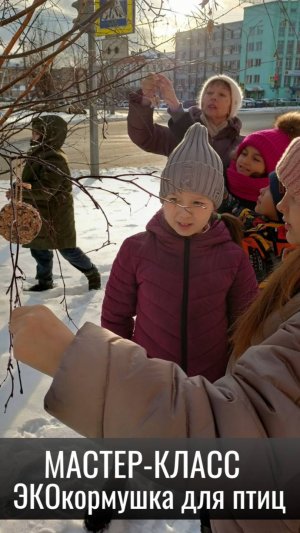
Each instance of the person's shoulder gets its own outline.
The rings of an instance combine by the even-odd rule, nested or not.
[[[142,231],[125,238],[121,246],[124,250],[124,248],[129,249],[136,249],[141,246],[146,242],[148,236],[148,232],[146,231]]]

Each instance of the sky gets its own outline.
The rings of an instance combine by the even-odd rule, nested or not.
[[[157,40],[160,44],[166,41],[166,48],[171,48],[172,44],[167,42],[178,30],[188,29],[197,25],[203,25],[208,18],[213,18],[217,24],[234,20],[241,20],[243,17],[243,6],[251,5],[247,2],[236,0],[208,0],[207,4],[203,9],[201,6],[201,0],[164,0],[163,4],[162,15],[157,21],[153,28]],[[77,13],[70,0],[48,0],[41,10],[45,13],[42,16],[47,22],[46,26],[49,31],[58,33],[72,24],[72,19],[76,17]],[[129,39],[132,44],[138,39],[140,45],[142,41],[142,36],[146,31],[148,24],[146,21],[151,21],[151,13],[146,6],[142,17],[139,16],[139,6],[144,4],[141,0],[137,0],[136,15],[136,26],[137,30],[135,34],[129,35]],[[161,4],[161,0],[152,0],[150,3],[159,7]],[[26,1],[27,7],[30,3]]]

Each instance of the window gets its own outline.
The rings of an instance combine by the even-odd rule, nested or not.
[[[284,41],[278,41],[277,48],[277,53],[282,54],[284,49]]]
[[[260,66],[261,64],[261,59],[260,58],[256,58],[255,61],[255,66]]]
[[[286,63],[285,68],[287,69],[291,69],[292,67],[292,60],[293,59],[289,58],[287,60],[286,58]]]
[[[260,81],[260,75],[254,75],[254,83],[259,83]]]
[[[296,25],[294,24],[290,24],[289,27],[289,36],[297,35],[296,34]]]
[[[254,51],[254,43],[252,42],[250,43],[248,43],[247,46],[247,51]]]
[[[293,53],[294,45],[294,41],[288,41],[287,46],[287,53],[288,55],[292,55]]]
[[[258,42],[256,42],[256,51],[261,51],[262,49],[262,42],[260,41]]]
[[[242,38],[241,37],[241,29],[236,29],[238,30],[234,30],[233,33],[233,38],[236,39]]]
[[[252,83],[252,75],[247,75],[246,78],[246,83]]]

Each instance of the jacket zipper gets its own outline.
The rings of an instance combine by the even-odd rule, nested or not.
[[[183,270],[183,293],[181,309],[181,367],[187,374],[188,368],[188,337],[187,333],[188,313],[188,307],[189,285],[189,273],[190,251],[190,239],[186,238],[184,240],[184,247]]]

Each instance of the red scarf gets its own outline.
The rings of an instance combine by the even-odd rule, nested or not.
[[[226,173],[227,179],[227,185],[229,192],[234,196],[246,200],[256,202],[260,192],[260,189],[269,186],[269,180],[268,176],[257,178],[259,177],[246,176],[240,173],[236,169],[236,164],[235,160],[232,160],[228,168]]]

